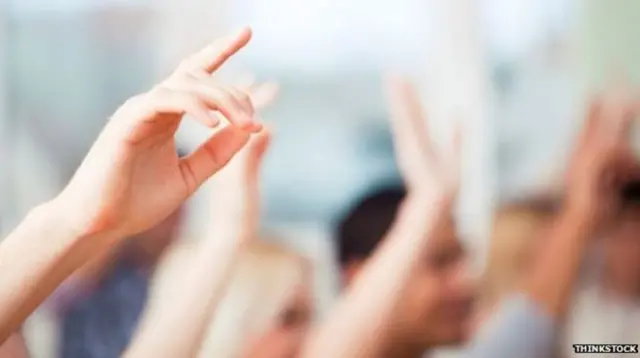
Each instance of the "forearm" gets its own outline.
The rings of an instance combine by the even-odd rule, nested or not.
[[[0,342],[6,340],[44,299],[67,277],[89,259],[105,248],[108,241],[101,238],[85,236],[65,225],[60,212],[51,202],[32,209],[23,221],[0,245],[0,303]]]
[[[402,294],[421,265],[429,239],[438,234],[440,226],[445,224],[451,212],[449,202],[432,198],[418,198],[410,196],[403,205],[394,225],[381,245],[363,269],[352,286],[343,297],[327,319],[311,337],[304,350],[306,358],[319,357],[374,357],[380,355],[384,349],[389,331],[388,324]]]
[[[159,277],[158,288],[152,301],[125,356],[130,358],[163,356],[188,357],[196,356],[217,306],[224,293],[234,265],[242,248],[242,243],[236,240],[221,240],[217,238],[197,243],[171,264],[170,272],[165,272],[164,277]]]
[[[0,345],[0,358],[29,358],[29,352],[24,338],[21,333],[15,333],[7,339],[4,343]]]
[[[72,306],[75,301],[90,293],[94,287],[111,267],[116,259],[119,252],[120,245],[114,245],[100,254],[94,259],[90,260],[61,283],[47,299],[44,304],[54,310],[55,312],[62,313]]]
[[[589,239],[594,233],[594,221],[589,219],[589,214],[581,210],[570,208],[563,211],[557,219],[549,234],[546,245],[536,260],[529,276],[525,283],[524,292],[548,314],[555,319],[563,316],[573,291],[573,286],[579,274],[581,264]]]

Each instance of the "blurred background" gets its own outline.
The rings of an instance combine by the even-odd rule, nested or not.
[[[316,296],[321,311],[329,305],[337,287],[332,239],[334,222],[359,195],[376,186],[400,181],[394,163],[381,80],[388,71],[411,76],[422,91],[436,139],[446,138],[455,119],[462,120],[466,131],[463,194],[460,215],[463,232],[479,266],[485,257],[493,211],[501,202],[554,190],[587,95],[597,90],[608,77],[621,72],[633,79],[640,78],[640,50],[634,48],[640,29],[635,24],[640,15],[640,3],[632,0],[303,0],[3,0],[0,4],[0,214],[2,232],[8,232],[32,206],[55,195],[67,181],[110,114],[127,98],[148,88],[182,58],[218,36],[248,24],[253,27],[253,42],[220,73],[228,82],[248,71],[261,80],[278,82],[282,90],[277,100],[262,116],[274,127],[275,139],[264,168],[264,225],[286,244],[312,259],[316,267]],[[208,219],[201,211],[206,193],[192,199],[185,236],[197,236]],[[206,135],[200,128],[187,122],[177,136],[183,147],[194,148]],[[35,326],[46,327],[46,318]]]

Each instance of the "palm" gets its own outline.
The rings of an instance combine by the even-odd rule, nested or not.
[[[115,113],[103,131],[65,191],[60,195],[61,201],[73,203],[72,207],[82,208],[81,212],[74,214],[74,223],[89,231],[114,230],[121,236],[127,236],[147,229],[170,214],[209,177],[223,167],[248,141],[251,133],[259,130],[261,126],[253,122],[253,107],[247,95],[236,89],[219,86],[209,76],[231,56],[249,41],[251,33],[245,29],[239,35],[219,40],[183,62],[179,68],[168,79],[145,94],[137,96],[128,101]],[[215,112],[221,113],[230,123],[214,132],[208,140],[186,158],[178,158],[174,139],[175,133],[184,115],[188,114],[206,126],[213,128],[220,124]]]
[[[171,214],[190,194],[192,186],[183,174],[180,168],[180,160],[172,140],[159,148],[139,153],[133,158],[133,162],[145,164],[126,167],[122,170],[123,176],[128,175],[131,181],[122,184],[122,188],[127,188],[128,195],[123,196],[122,202],[114,203],[117,207],[123,208],[123,214],[133,219],[129,224],[135,232],[139,228],[151,227],[159,217],[163,218]]]
[[[448,156],[437,155],[436,149],[429,137],[426,124],[426,118],[421,107],[418,96],[414,89],[409,83],[399,79],[391,79],[388,88],[388,94],[390,105],[392,127],[397,163],[406,185],[410,191],[437,191],[455,195],[459,182],[459,132],[454,141],[454,148]]]

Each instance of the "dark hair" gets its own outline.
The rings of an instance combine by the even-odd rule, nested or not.
[[[343,217],[338,226],[337,238],[338,256],[340,264],[344,266],[353,261],[368,258],[382,240],[394,221],[398,209],[405,195],[405,189],[396,186],[377,189],[361,198]]]
[[[498,217],[501,213],[518,212],[531,212],[550,217],[556,214],[560,205],[560,201],[556,198],[549,196],[540,196],[534,197],[520,198],[500,205],[496,214]]]
[[[627,183],[621,187],[620,194],[621,199],[622,203],[625,208],[633,208],[635,209],[640,208],[640,180],[634,180]]]

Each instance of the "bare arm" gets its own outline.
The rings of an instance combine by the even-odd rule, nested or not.
[[[0,345],[0,358],[29,358],[29,352],[25,341],[21,333],[15,333],[5,341],[4,344]]]
[[[546,245],[540,253],[525,284],[524,292],[554,319],[563,317],[569,303],[586,248],[602,227],[606,225],[615,214],[619,207],[619,189],[636,171],[637,165],[628,147],[628,136],[633,107],[619,99],[611,98],[607,101],[595,103],[590,110],[582,135],[574,153],[569,168],[564,208],[547,234]]]
[[[493,315],[472,342],[469,357],[496,358],[518,356],[535,358],[554,354],[554,343],[563,317],[571,300],[573,289],[586,248],[601,227],[607,223],[618,207],[620,185],[632,175],[637,165],[626,147],[630,120],[629,109],[626,104],[604,111],[597,103],[592,109],[569,167],[565,206],[546,235],[545,246],[533,262],[533,266],[519,293],[507,299],[498,306]]]
[[[152,298],[134,338],[125,356],[130,358],[160,356],[191,357],[197,354],[218,305],[224,294],[233,269],[244,247],[258,236],[259,211],[258,168],[269,139],[268,133],[264,132],[255,136],[246,148],[223,170],[213,180],[214,192],[212,198],[212,231],[207,238],[195,243],[178,243],[156,275]]]
[[[417,95],[408,83],[397,80],[391,83],[390,92],[394,141],[399,166],[408,189],[408,194],[391,229],[380,246],[366,264],[354,283],[343,296],[328,317],[310,337],[304,349],[304,357],[375,357],[383,355],[390,331],[389,323],[404,291],[421,268],[429,241],[440,234],[450,222],[452,213],[451,209],[457,189],[458,161],[457,155],[447,159],[436,156],[426,132],[425,119],[421,112]]]
[[[173,356],[192,357],[196,355],[216,306],[222,297],[234,265],[242,248],[241,241],[237,240],[207,240],[203,243],[181,243],[172,249],[167,258],[163,261],[162,266],[155,278],[152,300],[147,306],[142,319],[129,347],[123,357]]]
[[[524,284],[523,291],[531,299],[540,305],[543,310],[555,318],[563,317],[573,292],[573,288],[578,276],[584,254],[591,239],[595,234],[588,214],[576,209],[565,209],[558,217],[548,233],[548,243],[537,259],[531,271]]]
[[[344,295],[325,321],[312,335],[305,349],[304,357],[377,357],[382,354],[386,343],[385,339],[389,332],[388,322],[392,321],[394,310],[404,290],[420,268],[430,238],[438,234],[440,228],[447,222],[451,213],[449,204],[434,197],[409,197],[403,205],[397,219],[382,245],[365,265],[353,285]]]
[[[82,266],[60,284],[44,304],[52,309],[56,312],[63,312],[72,305],[74,301],[83,295],[91,292],[92,286],[99,281],[110,270],[118,256],[121,245],[113,245],[97,255],[98,256]]]
[[[251,134],[260,130],[261,125],[253,120],[253,106],[246,95],[211,81],[210,75],[235,53],[245,46],[251,36],[250,30],[245,29],[237,35],[215,42],[183,63],[169,78],[146,93],[134,97],[121,106],[108,122],[66,188],[52,201],[33,210],[14,232],[0,244],[0,342],[4,342],[43,299],[49,295],[72,272],[125,238],[148,229],[171,214],[206,180],[224,166],[248,141]],[[176,152],[174,136],[186,112],[211,128],[219,125],[219,119],[211,116],[211,110],[223,113],[230,123],[216,132],[196,150],[185,158],[179,158]]]
[[[64,219],[60,217],[60,206],[52,202],[43,205],[32,210],[18,227],[0,244],[0,302],[0,342],[6,340],[30,314],[64,279],[85,262],[87,258],[106,248],[109,242],[103,237],[82,235],[64,224]]]

